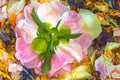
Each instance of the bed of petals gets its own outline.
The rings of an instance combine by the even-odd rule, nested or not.
[[[85,79],[92,80],[115,80],[120,79],[120,19],[120,0],[0,0],[0,80],[27,80],[25,79],[32,80],[87,80]],[[53,28],[59,23],[58,30],[60,30],[62,26],[67,26],[70,30],[72,34],[81,34],[80,36],[74,39],[70,39],[68,42],[60,41],[58,45],[54,49],[54,53],[50,61],[50,71],[46,74],[42,74],[42,66],[45,60],[39,60],[41,55],[37,53],[32,47],[31,49],[31,44],[33,43],[34,39],[38,37],[39,25],[35,21],[31,15],[34,7],[35,12],[42,23],[46,23]],[[63,31],[63,35],[64,33],[66,31]],[[40,44],[45,46],[42,43]],[[44,36],[40,34],[39,35]]]

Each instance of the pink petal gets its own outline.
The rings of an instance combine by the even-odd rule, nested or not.
[[[83,52],[86,52],[89,47],[92,43],[92,37],[91,37],[89,33],[88,35],[88,32],[84,30],[85,31],[81,31],[81,36],[80,37],[73,40],[74,41],[79,43],[81,47]]]
[[[22,39],[26,42],[24,43],[31,43],[36,36],[37,36],[37,32],[38,26],[32,24],[28,24],[25,20],[21,19],[22,20],[19,20],[17,25],[16,30],[15,30],[18,36],[19,37],[24,38]]]
[[[17,15],[16,24],[18,24],[19,20],[23,20],[25,18],[23,13],[20,13]]]
[[[70,42],[69,43],[69,44],[65,46],[66,45],[61,46],[61,50],[62,48],[65,52],[66,50],[66,54],[67,53],[70,55],[79,62],[83,59],[84,54],[82,52],[81,46],[77,43],[72,41]]]
[[[60,73],[64,70],[70,71],[71,69],[71,62],[72,64],[74,60],[80,61],[81,60],[83,56],[81,48],[79,44],[72,42],[71,43],[65,46],[66,45],[62,46],[57,47],[57,48],[55,52],[56,54],[53,55],[51,62],[51,69],[49,73],[50,76],[59,74]]]
[[[32,3],[26,6],[25,6],[24,10],[24,14],[26,21],[30,24],[35,24],[31,16],[32,9],[35,8],[33,9],[37,10],[40,4],[41,3],[36,2],[32,2]]]
[[[78,42],[80,45],[83,51],[83,52],[87,52],[86,51],[91,44],[92,42],[92,38],[89,34],[88,32],[83,29],[82,29],[81,25],[82,27],[82,18],[79,14],[74,11],[69,11],[65,13],[64,14],[62,17],[62,24],[67,25],[71,28],[73,34],[74,33],[81,33],[82,34],[79,38],[72,40]]]
[[[61,71],[62,68],[68,64],[73,62],[74,59],[70,56],[72,55],[67,54],[66,51],[62,50],[57,50],[57,54],[54,54],[51,61],[51,71],[50,69],[49,75],[55,75],[56,71],[58,74],[60,70]],[[66,70],[67,70],[67,69],[66,68]],[[57,75],[57,74],[56,73],[56,75]]]
[[[37,13],[39,17],[43,22],[47,22],[52,23],[53,27],[54,26],[58,23],[57,22],[64,12],[68,10],[66,6],[64,6],[61,2],[57,1],[49,1],[51,2],[46,2],[40,5],[37,11]]]
[[[16,50],[17,51],[16,53],[15,56],[18,60],[20,60],[22,64],[28,66],[31,64],[31,66],[36,66],[38,63],[39,60],[38,60],[38,54],[35,54],[32,49],[32,51],[29,44],[25,44],[22,39],[18,38],[16,42]],[[33,65],[33,63],[36,64],[36,65]],[[34,62],[32,63],[32,62]]]
[[[28,68],[36,68],[39,63],[39,57],[38,56],[32,60],[28,62],[21,62],[22,64]]]
[[[74,33],[80,33],[82,24],[81,25],[82,18],[79,14],[74,11],[69,11],[65,13],[64,13],[62,17],[62,24],[67,25],[71,28],[73,34]]]

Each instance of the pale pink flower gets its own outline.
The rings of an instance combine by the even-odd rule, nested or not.
[[[34,6],[35,9],[37,14],[42,22],[47,22],[53,25],[52,26],[52,27],[56,27],[55,26],[60,19],[62,20],[60,24],[61,25],[65,25],[69,26],[73,34],[74,33],[80,33],[82,34],[81,37],[78,38],[74,40],[70,40],[70,42],[69,43],[65,45],[61,43],[61,44],[58,45],[53,56],[51,60],[51,69],[49,73],[48,72],[48,76],[56,76],[62,72],[64,70],[70,71],[71,69],[71,62],[72,64],[75,60],[76,61],[80,62],[85,56],[84,52],[86,52],[88,47],[89,47],[92,42],[92,38],[91,37],[86,31],[81,28],[82,22],[81,24],[82,18],[80,15],[73,11],[71,11],[65,6],[58,1],[52,1],[50,2],[46,2],[42,4],[36,3],[32,3],[28,5],[24,8],[24,14],[20,13],[21,14],[18,14],[16,30],[15,29],[17,36],[16,47],[16,51],[17,51],[15,55],[18,60],[25,66],[29,68],[34,68],[36,73],[39,74],[41,74],[41,61],[39,61],[39,55],[34,52],[31,48],[30,45],[32,41],[35,37],[37,37],[36,33],[37,33],[38,26],[36,24],[33,20],[31,16],[30,17],[31,10]]]

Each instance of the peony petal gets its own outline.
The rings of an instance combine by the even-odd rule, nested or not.
[[[55,75],[55,73],[62,69],[66,64],[72,63],[74,59],[70,56],[72,55],[67,54],[64,50],[58,49],[57,49],[56,53],[58,54],[54,54],[51,61],[51,71],[50,69],[49,75]]]
[[[93,39],[97,38],[102,31],[101,25],[99,23],[97,19],[97,16],[90,11],[89,10],[81,9],[83,10],[79,10],[81,11],[79,12],[83,19],[83,27],[86,31],[87,29],[87,32],[89,32]]]
[[[25,65],[25,64],[28,64],[29,61],[29,64],[31,64],[32,66],[36,66],[37,65],[39,60],[38,60],[38,55],[36,54],[31,49],[29,44],[25,44],[22,39],[18,38],[16,42],[16,50],[17,52],[16,53],[15,56],[19,60],[21,61],[21,63]],[[36,64],[36,65],[33,65],[33,63]],[[34,62],[32,63],[32,62]]]
[[[71,62],[72,64],[74,60],[76,60],[80,62],[82,59],[84,55],[83,56],[82,51],[80,45],[74,42],[70,42],[70,44],[69,44],[65,46],[66,45],[59,45],[61,46],[57,47],[55,53],[57,53],[53,55],[51,62],[51,69],[49,73],[50,76],[53,75],[51,76],[59,74],[62,70],[65,70],[70,71],[71,69],[70,64],[71,66]]]
[[[54,28],[60,18],[64,12],[68,10],[66,6],[65,6],[61,3],[58,1],[53,1],[49,2],[46,2],[40,5],[37,11],[37,13],[40,19],[44,22],[52,23],[52,24]]]
[[[26,6],[25,5],[24,11],[24,15],[26,20],[28,24],[35,24],[35,23],[32,18],[31,15],[32,10],[34,7],[36,11],[37,10],[40,4],[41,3],[36,2],[32,2],[32,3]]]
[[[31,43],[33,39],[37,36],[37,32],[38,26],[32,24],[28,24],[27,22],[22,19],[20,20],[19,20],[17,25],[16,30],[15,30],[18,36],[23,38],[26,44],[27,43]]]
[[[101,55],[95,62],[95,69],[100,72],[101,76],[104,76],[110,73],[111,73],[114,68],[114,66],[112,62],[111,62],[109,58],[104,55]]]
[[[82,17],[74,11],[67,11],[67,12],[63,14],[62,19],[62,24],[69,26],[71,29],[72,33],[80,33],[82,24],[81,25],[82,19]]]
[[[79,62],[83,59],[84,55],[82,52],[81,46],[77,43],[72,41],[67,45],[65,46],[66,45],[61,46],[61,49],[65,50],[67,54],[68,53],[70,55]]]
[[[84,30],[82,31],[81,32],[81,36],[78,38],[74,39],[74,41],[79,43],[81,47],[83,52],[86,52],[89,47],[92,43],[92,38],[88,33],[88,32]]]

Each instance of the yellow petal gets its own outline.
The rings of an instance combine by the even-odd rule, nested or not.
[[[9,75],[4,73],[5,72],[0,71],[0,75],[4,76],[2,77],[9,79],[7,80],[12,80],[10,76]]]

